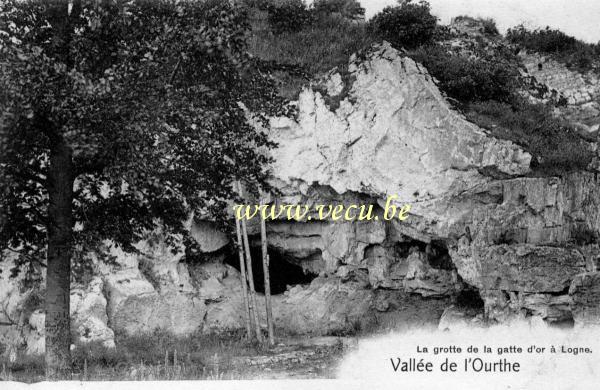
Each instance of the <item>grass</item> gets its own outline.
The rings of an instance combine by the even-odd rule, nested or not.
[[[280,95],[291,100],[297,98],[298,93],[304,85],[308,84],[310,80],[324,74],[334,68],[343,68],[347,66],[350,56],[370,46],[374,41],[366,31],[366,25],[353,23],[341,17],[332,16],[325,18],[321,18],[298,31],[291,31],[275,34],[267,25],[264,15],[257,11],[254,15],[252,21],[253,28],[249,41],[249,51],[255,56],[264,61],[287,65],[298,70],[295,75],[290,72],[282,72],[275,74],[280,84]]]
[[[498,138],[510,140],[521,146],[532,154],[533,158],[532,167],[535,175],[545,176],[552,175],[562,175],[567,172],[577,170],[585,170],[593,158],[593,153],[585,141],[581,139],[567,122],[553,115],[550,107],[540,104],[530,103],[524,99],[517,99],[511,103],[503,103],[495,101],[474,102],[465,107],[466,118],[481,127],[488,129],[492,135]]]
[[[117,335],[115,348],[108,348],[97,342],[78,345],[72,352],[73,370],[73,379],[78,380],[175,380],[198,379],[240,379],[246,376],[245,367],[236,365],[235,360],[241,357],[255,356],[266,351],[262,346],[247,343],[240,332],[225,334],[195,334],[188,336],[176,336],[164,330],[157,330],[153,332],[131,336]],[[23,355],[12,363],[5,359],[0,361],[0,379],[33,382],[44,380],[44,357]]]
[[[272,348],[253,342],[248,344],[242,331],[216,334],[204,334],[198,333],[187,336],[177,336],[163,330],[157,330],[149,333],[134,335],[117,335],[114,348],[108,348],[96,342],[77,345],[72,352],[73,380],[88,381],[133,380],[219,380],[254,379],[274,372],[311,377],[330,377],[333,373],[333,368],[344,350],[340,339],[336,345],[322,346],[291,342],[289,336],[279,335],[278,341],[286,344]],[[4,358],[0,358],[0,380],[11,380],[30,383],[45,380],[43,356],[21,355],[13,363]],[[306,341],[305,336],[300,339]]]

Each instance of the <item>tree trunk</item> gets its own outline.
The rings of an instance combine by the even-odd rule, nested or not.
[[[262,253],[264,280],[265,298],[266,310],[266,314],[268,333],[269,344],[272,346],[274,345],[274,341],[273,320],[272,316],[271,293],[270,286],[269,263],[269,259],[267,247],[266,227],[266,223],[265,219],[261,217],[261,235]]]
[[[47,235],[48,239],[47,258],[45,340],[46,351],[45,358],[47,379],[51,380],[70,379],[71,369],[70,340],[70,267],[73,239],[73,220],[72,209],[74,176],[71,150],[62,140],[54,141],[51,149],[48,176],[48,194],[49,198]]]
[[[240,276],[241,281],[243,297],[243,301],[245,312],[245,316],[246,328],[248,340],[252,339],[251,323],[250,314],[250,308],[248,299],[247,282],[246,269],[244,261],[244,254],[242,237],[241,232],[240,222],[236,217],[236,227],[237,239],[239,258],[241,277]]]

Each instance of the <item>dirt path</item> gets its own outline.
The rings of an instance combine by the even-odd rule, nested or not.
[[[286,340],[264,354],[250,357],[242,357],[235,359],[234,364],[244,368],[244,376],[250,379],[300,379],[323,378],[334,378],[337,366],[341,360],[345,352],[354,347],[357,343],[355,338],[330,337],[291,339]]]

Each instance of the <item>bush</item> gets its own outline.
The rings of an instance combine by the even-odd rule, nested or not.
[[[498,36],[499,32],[497,28],[495,20],[491,18],[485,18],[487,19],[482,19],[480,20],[482,24],[482,33],[492,36]]]
[[[542,53],[551,54],[554,58],[568,66],[583,71],[592,70],[600,55],[600,45],[588,44],[581,41],[558,30],[547,28],[530,31],[522,25],[521,25],[508,30],[506,38],[512,43],[516,44],[528,50]]]
[[[327,17],[333,14],[338,14],[342,17],[351,20],[364,18],[365,10],[357,0],[315,0],[313,4],[313,11],[318,18],[323,16]]]
[[[493,55],[483,52],[476,56],[472,56],[455,52],[450,52],[444,47],[437,45],[428,45],[410,52],[409,56],[426,67],[431,75],[439,81],[439,87],[450,97],[463,103],[487,100],[494,100],[507,102],[511,100],[517,86],[519,75],[518,68],[507,58],[502,58],[501,54]]]
[[[271,4],[267,7],[268,13],[268,21],[272,29],[276,34],[280,34],[286,32],[298,31],[309,25],[313,19],[313,15],[303,0],[287,0],[279,4]]]
[[[432,42],[436,33],[438,19],[431,14],[429,3],[422,1],[413,4],[412,0],[407,0],[396,6],[388,6],[370,20],[370,27],[373,33],[380,38],[390,42],[393,47],[398,49],[403,48],[414,48]]]
[[[559,175],[568,171],[586,169],[592,159],[593,154],[585,142],[580,138],[569,124],[553,115],[551,107],[541,104],[533,104],[522,98],[516,98],[510,103],[502,103],[494,101],[481,102],[470,104],[467,109],[467,118],[480,126],[488,129],[496,137],[510,140],[520,145],[533,155],[532,167],[535,171],[542,174]]]
[[[507,39],[513,43],[515,43],[528,49],[544,53],[553,53],[569,51],[576,47],[578,41],[573,37],[569,36],[558,30],[553,30],[548,27],[542,30],[537,30],[531,31],[522,25],[512,28],[507,31]]]

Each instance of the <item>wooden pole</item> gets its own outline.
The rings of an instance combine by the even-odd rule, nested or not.
[[[256,336],[258,341],[262,343],[262,336],[261,332],[259,319],[258,314],[258,307],[256,299],[256,292],[254,284],[253,274],[252,267],[252,260],[251,256],[247,230],[247,225],[245,219],[241,219],[242,235],[246,258],[246,264],[248,281],[250,289],[250,298],[252,306],[254,309],[252,314],[254,319],[255,325]],[[241,194],[241,187],[238,181],[238,188]]]
[[[242,219],[241,224],[246,257],[246,262],[248,279],[250,290],[250,294],[252,305],[254,309],[253,314],[255,324],[256,336],[259,342],[262,342],[262,336],[261,332],[259,319],[258,314],[258,307],[256,299],[256,294],[253,277],[252,266],[252,258],[251,258],[249,242],[248,238],[246,221]]]
[[[245,311],[245,320],[248,340],[252,339],[251,323],[249,302],[248,298],[246,269],[244,259],[244,254],[242,238],[240,225],[240,221],[235,216],[235,217],[239,260],[241,276],[240,276],[242,288],[243,300]]]
[[[269,343],[272,347],[274,343],[273,321],[272,316],[271,293],[270,289],[269,258],[267,246],[266,225],[265,219],[261,216],[260,220],[261,222],[261,235],[262,253],[264,280],[265,301]]]

